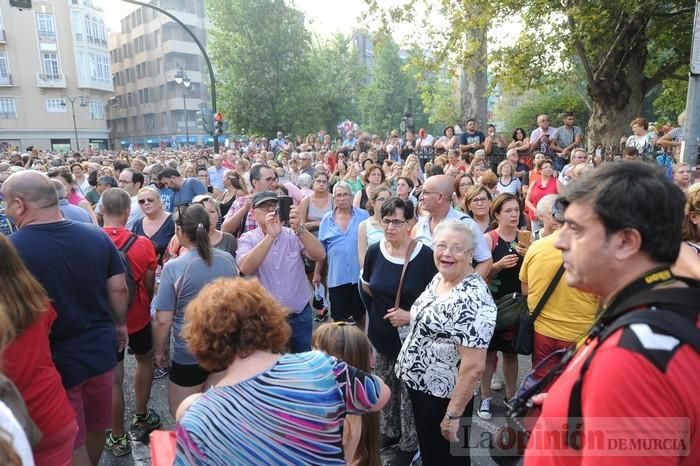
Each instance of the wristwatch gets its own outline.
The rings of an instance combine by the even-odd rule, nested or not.
[[[302,232],[307,230],[307,227],[306,229],[305,224],[301,223],[296,233],[297,236],[299,236]]]
[[[450,414],[447,410],[445,413],[445,418],[446,418],[451,421],[452,420],[457,419],[461,416]]]

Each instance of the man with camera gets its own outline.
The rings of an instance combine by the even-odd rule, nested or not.
[[[303,260],[304,256],[313,261],[323,261],[327,255],[318,239],[301,224],[295,206],[283,213],[277,193],[270,191],[255,193],[252,202],[252,210],[257,226],[254,230],[244,233],[239,240],[236,258],[241,273],[258,279],[265,288],[285,307],[289,309],[288,321],[292,329],[290,340],[290,353],[309,351],[313,325],[311,305],[312,290],[306,275]],[[286,219],[289,223],[289,227],[282,225]]]
[[[557,203],[564,212],[564,225],[554,245],[563,252],[566,284],[582,291],[598,295],[602,306],[593,329],[579,340],[580,348],[564,357],[566,367],[549,390],[526,451],[525,466],[599,464],[632,465],[683,465],[700,464],[700,397],[696,388],[700,385],[700,334],[697,327],[700,292],[697,282],[673,276],[670,270],[679,253],[685,196],[656,167],[637,162],[607,164],[572,182]],[[538,433],[561,433],[563,442],[544,441]]]

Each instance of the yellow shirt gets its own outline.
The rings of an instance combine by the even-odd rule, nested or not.
[[[576,290],[567,285],[565,272],[534,324],[534,328],[537,333],[552,338],[569,342],[577,341],[590,327],[595,318],[598,305],[598,296]],[[554,233],[533,243],[528,250],[524,259],[519,275],[520,281],[528,286],[527,302],[531,313],[533,312],[562,263],[562,256],[560,251],[553,246],[560,232],[556,231]]]

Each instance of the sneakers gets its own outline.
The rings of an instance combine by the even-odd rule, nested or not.
[[[326,320],[328,318],[329,312],[327,308],[324,308],[318,312],[314,318],[315,322],[322,322]]]
[[[503,382],[498,378],[495,375],[492,379],[490,386],[491,390],[498,391],[502,390],[503,386]]]
[[[105,448],[117,457],[125,456],[131,452],[131,445],[127,435],[125,433],[123,436],[116,438],[113,437],[111,431],[107,436],[105,442]]]
[[[482,419],[487,420],[491,419],[492,415],[491,408],[491,398],[487,398],[481,401],[481,405],[477,414]]]
[[[156,379],[160,379],[168,375],[169,373],[169,367],[165,366],[167,367],[157,367],[155,368],[153,378]]]
[[[158,428],[161,426],[161,420],[158,414],[156,414],[153,410],[149,408],[144,416],[139,416],[135,414],[132,419],[131,431],[136,431],[141,435],[145,435]]]

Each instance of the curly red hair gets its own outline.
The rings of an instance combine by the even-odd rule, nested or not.
[[[280,353],[286,351],[291,329],[287,321],[287,311],[264,288],[256,279],[227,279],[221,278],[212,282],[202,289],[196,298],[190,302],[185,311],[185,323],[182,334],[190,350],[203,368],[214,371],[225,369],[238,356],[244,357],[258,350]]]

